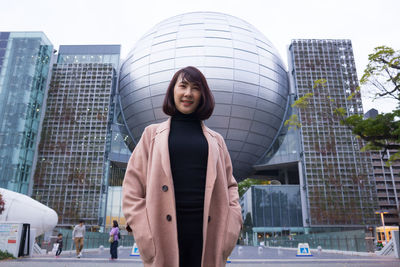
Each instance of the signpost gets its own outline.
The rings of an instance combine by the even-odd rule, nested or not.
[[[132,256],[140,256],[138,248],[136,244],[137,243],[134,243],[131,254],[129,255]]]
[[[296,256],[298,257],[305,256],[312,256],[311,252],[310,251],[308,243],[299,243],[298,245],[297,254]]]

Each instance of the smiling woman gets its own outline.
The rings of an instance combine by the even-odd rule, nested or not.
[[[176,107],[181,113],[185,114],[189,114],[194,112],[197,108],[199,104],[201,96],[200,89],[198,85],[193,83],[188,82],[182,79],[182,73],[179,77],[177,82],[174,87],[174,102]]]
[[[214,107],[214,99],[203,74],[196,67],[186,67],[175,73],[168,87],[164,100],[163,111],[172,117],[162,123],[149,125],[145,130],[129,161],[123,185],[123,211],[128,224],[132,230],[145,266],[178,266],[183,267],[224,266],[227,258],[233,249],[237,241],[242,222],[237,183],[232,173],[232,164],[226,145],[222,136],[206,127],[202,121],[211,117]]]

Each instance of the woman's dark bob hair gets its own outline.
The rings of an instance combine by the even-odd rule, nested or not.
[[[163,105],[163,109],[164,113],[171,116],[175,115],[177,110],[174,101],[174,88],[178,79],[182,74],[182,80],[192,83],[196,85],[200,88],[201,93],[201,97],[199,105],[194,113],[198,119],[202,120],[206,120],[212,115],[215,104],[214,98],[208,85],[205,76],[196,68],[192,66],[188,66],[177,71],[174,75],[168,87],[164,100]]]

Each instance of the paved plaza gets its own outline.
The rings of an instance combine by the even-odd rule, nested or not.
[[[374,267],[378,266],[391,267],[400,267],[400,259],[370,255],[349,255],[338,253],[319,252],[313,251],[313,257],[296,257],[296,249],[289,249],[265,248],[260,252],[257,247],[242,247],[240,252],[237,246],[230,257],[231,261],[226,267],[245,267],[262,266],[287,267],[291,266],[298,267],[314,266],[335,267],[343,266],[348,267]],[[87,267],[99,267],[115,265],[119,267],[144,267],[138,256],[130,256],[131,248],[119,248],[119,259],[112,261],[109,258],[109,249],[100,250],[85,250],[82,258],[76,258],[73,251],[67,251],[62,253],[60,258],[56,258],[51,255],[44,255],[14,260],[1,261],[0,266],[22,267],[67,267],[72,266]]]

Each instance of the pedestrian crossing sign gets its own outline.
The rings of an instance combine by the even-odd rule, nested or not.
[[[129,255],[132,256],[140,256],[138,248],[136,244],[137,243],[134,243],[131,254]]]
[[[298,244],[297,255],[295,256],[312,256],[311,252],[310,251],[308,243],[300,243]]]

